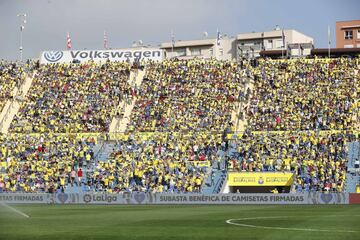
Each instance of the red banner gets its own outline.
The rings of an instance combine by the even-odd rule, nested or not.
[[[352,204],[360,204],[360,194],[352,193],[350,193],[349,196],[349,203]]]

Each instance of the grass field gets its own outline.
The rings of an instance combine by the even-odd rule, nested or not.
[[[196,206],[145,206],[61,205],[10,205],[14,208],[30,216],[28,219],[6,206],[2,205],[0,209],[0,239],[127,239],[244,239],[299,239],[303,240],[310,239],[343,240],[360,239],[360,206],[335,206],[315,205],[297,206],[251,206],[247,205],[237,206],[210,206],[206,205]],[[226,220],[243,218],[243,220],[231,220],[229,225]],[[241,224],[251,225],[245,227]]]

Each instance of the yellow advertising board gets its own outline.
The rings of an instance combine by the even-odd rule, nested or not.
[[[233,172],[229,172],[228,175],[228,185],[231,186],[288,186],[292,185],[293,181],[293,173],[287,172]]]

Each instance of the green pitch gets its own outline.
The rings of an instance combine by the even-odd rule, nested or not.
[[[8,207],[0,205],[0,239],[77,239],[172,239],[229,239],[233,240],[240,239],[297,239],[301,240],[308,239],[324,239],[329,240],[336,239],[343,240],[360,239],[360,206],[266,206],[211,206],[207,205],[197,206],[108,206],[82,205],[10,205],[15,209],[27,214],[31,218],[26,218]]]

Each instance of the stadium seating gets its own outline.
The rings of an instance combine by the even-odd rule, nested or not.
[[[359,142],[359,79],[353,59],[329,59],[261,60],[257,67],[252,67],[245,61],[240,64],[234,62],[196,59],[188,60],[166,60],[162,62],[147,62],[145,77],[140,87],[134,87],[128,82],[131,66],[126,63],[106,63],[101,65],[93,63],[62,65],[57,64],[39,66],[30,89],[10,127],[10,134],[0,136],[0,191],[50,192],[61,191],[77,191],[126,192],[137,191],[178,193],[183,192],[218,192],[226,175],[222,170],[254,172],[263,171],[295,171],[294,189],[299,192],[310,191],[330,191],[341,192],[346,190],[347,142]],[[233,112],[246,91],[246,83],[250,75],[254,77],[250,104],[245,106],[245,132],[234,132]],[[119,103],[125,100],[134,102],[127,131],[123,133],[109,133],[110,122],[117,114]],[[21,69],[12,65],[1,64],[1,77],[5,83],[0,90],[1,99],[8,99]],[[204,188],[213,172],[218,183]],[[227,165],[220,169],[217,165],[223,162]],[[108,133],[113,140],[108,142]]]
[[[200,192],[204,179],[206,173],[210,166],[216,159],[223,146],[222,142],[221,135],[210,135],[200,133],[192,134],[158,134],[146,138],[142,135],[135,136],[126,140],[118,141],[109,160],[98,165],[91,181],[98,183],[92,185],[99,186],[102,190],[129,191],[170,192]],[[106,182],[104,179],[110,180]]]
[[[249,117],[249,124],[248,129],[256,131],[279,130],[326,130],[333,129],[337,130],[348,129],[353,129],[356,121],[353,117],[353,112],[355,105],[357,90],[359,86],[358,81],[354,81],[355,77],[355,61],[350,59],[319,60],[307,59],[299,59],[301,60],[275,61],[261,61],[255,75],[255,91],[252,97],[250,106],[247,113]]]
[[[281,61],[267,59],[259,62],[259,66],[254,70],[254,91],[247,112],[249,134],[243,135],[236,143],[239,156],[230,162],[237,171],[295,171],[297,178],[295,185],[297,191],[343,191],[346,174],[346,166],[347,156],[345,144],[349,141],[356,139],[357,134],[344,133],[343,130],[359,130],[358,120],[359,110],[357,103],[357,92],[359,88],[358,77],[355,71],[357,67],[353,59],[300,59]],[[250,131],[255,131],[253,135]]]
[[[161,63],[151,64],[147,69],[145,78],[141,87],[139,97],[136,103],[137,107],[133,111],[131,118],[131,130],[136,131],[214,131],[218,132],[232,126],[231,119],[231,114],[234,107],[234,102],[238,100],[239,94],[243,89],[246,75],[240,66],[233,62],[195,59],[193,60],[167,60]]]
[[[75,184],[80,184],[82,180],[78,178],[78,171],[82,168],[89,168],[93,163],[94,155],[93,148],[97,142],[96,138],[90,137],[77,138],[76,134],[66,136],[62,135],[58,136],[52,134],[31,136],[29,135],[13,134],[0,137],[0,183],[0,191],[25,192],[55,192],[58,190],[64,190],[67,186]]]
[[[14,89],[21,81],[24,76],[23,74],[24,70],[24,69],[16,63],[10,62],[6,62],[0,61],[0,113],[5,105],[6,101],[12,98],[12,93]]]
[[[344,182],[346,177],[346,171],[347,151],[346,146],[347,142],[352,141],[356,138],[355,134],[339,132],[329,132],[299,131],[297,132],[291,132],[245,133],[240,137],[232,140],[232,145],[236,145],[236,149],[233,153],[230,162],[230,169],[237,171],[291,171],[296,173],[297,179],[295,183],[296,190],[300,192],[305,191],[337,191],[341,192],[344,186]]]
[[[56,65],[44,65],[39,69],[29,93],[20,110],[11,124],[10,131],[18,133],[28,133],[35,132],[39,133],[48,132],[64,133],[99,132],[107,132],[112,118],[116,114],[113,110],[117,107],[122,99],[131,95],[131,88],[127,81],[129,77],[129,64],[125,63],[108,63],[101,65],[90,63],[88,64]]]
[[[62,134],[58,135],[48,134],[34,136],[18,134],[14,134],[0,138],[0,180],[4,185],[0,191],[51,192],[62,191],[73,186],[84,186],[87,191],[121,192],[128,191],[175,192],[200,192],[207,169],[218,155],[223,148],[220,135],[211,137],[207,135],[181,135],[177,136],[165,134],[148,137],[141,135],[133,137],[126,135],[127,140],[118,140],[113,146],[109,159],[100,159],[99,154],[95,150],[98,138],[75,135],[68,135]],[[78,180],[78,172],[81,168],[83,173],[82,179]]]

